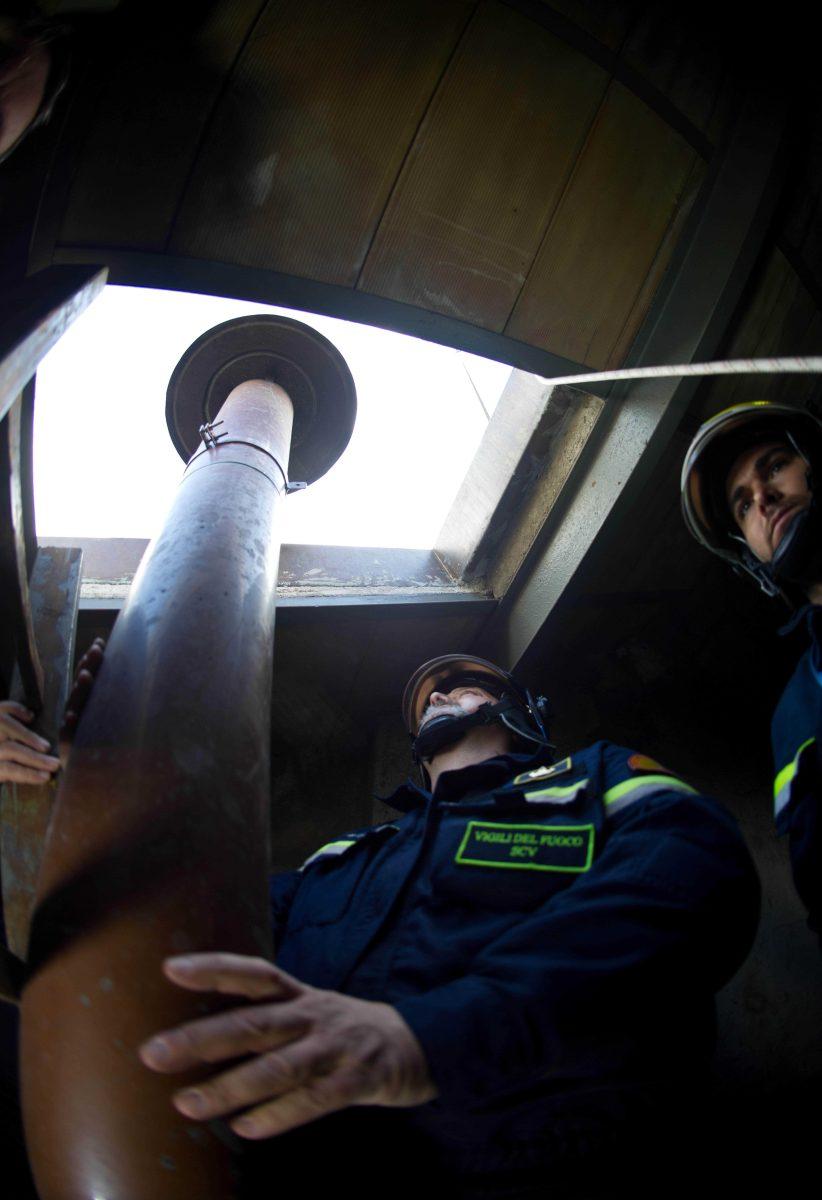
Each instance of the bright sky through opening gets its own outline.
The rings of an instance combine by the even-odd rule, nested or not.
[[[307,322],[326,336],[343,353],[355,380],[358,402],[357,421],[349,447],[330,472],[303,492],[290,495],[285,505],[284,543],[431,548],[510,374],[511,367],[410,337],[326,317],[215,297],[134,288],[108,287],[43,360],[37,375],[34,450],[37,537],[152,537],[159,531],[184,467],[172,445],[165,422],[165,393],[170,374],[183,352],[205,330],[229,318],[260,312],[280,313]]]

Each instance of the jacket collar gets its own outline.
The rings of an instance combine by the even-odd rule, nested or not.
[[[785,636],[795,631],[804,620],[808,635],[813,639],[818,614],[822,614],[822,607],[807,602],[797,610],[786,623],[779,628],[778,632],[780,636]]]
[[[456,770],[445,772],[439,777],[434,796],[437,801],[459,801],[483,794],[506,782],[514,775],[539,764],[540,755],[508,753]],[[388,797],[382,798],[383,802],[400,811],[406,813],[427,803],[433,794],[409,778]]]

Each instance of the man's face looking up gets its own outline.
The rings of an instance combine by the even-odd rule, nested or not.
[[[447,691],[433,691],[429,697],[419,725],[420,732],[431,718],[447,715],[459,717],[472,714],[485,703],[497,703],[497,697],[478,685],[468,683],[454,687]]]
[[[726,486],[726,499],[734,521],[741,531],[749,548],[760,561],[769,563],[796,516],[811,503],[811,492],[807,480],[808,465],[792,446],[781,440],[761,443],[740,454],[729,471]]]

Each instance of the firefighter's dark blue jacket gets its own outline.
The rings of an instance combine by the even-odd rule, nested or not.
[[[393,822],[346,834],[318,850],[299,871],[274,877],[271,888],[277,964],[309,984],[393,1004],[419,1038],[439,1093],[438,1101],[404,1113],[408,1119],[473,1154],[492,1155],[501,1130],[512,1123],[533,1129],[533,1114],[546,1098],[612,1089],[663,1087],[671,1092],[702,1073],[713,1049],[713,993],[733,974],[749,951],[758,919],[759,883],[735,822],[721,807],[643,756],[602,741],[552,766],[524,770],[532,760],[511,754],[441,776],[434,796],[409,782],[388,801],[405,814]]]
[[[808,605],[799,612],[786,629],[790,630],[804,620],[812,643],[801,658],[777,706],[772,723],[772,742],[775,768],[774,799],[777,833],[788,835],[792,867],[797,889],[809,912],[809,925],[822,936],[822,607]]]

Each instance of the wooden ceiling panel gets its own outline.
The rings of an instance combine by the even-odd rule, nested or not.
[[[452,61],[411,150],[359,281],[360,289],[460,318],[499,332],[505,325],[607,86],[605,71],[517,12],[496,2],[481,5]]]
[[[685,178],[677,205],[625,323],[609,354],[606,366],[614,369],[623,364],[632,344],[647,313],[668,266],[685,222],[706,175],[708,165],[695,154],[692,159],[691,168]]]
[[[662,274],[685,208],[693,198],[694,176],[702,173],[697,154],[684,140],[632,93],[615,82],[610,89],[506,329],[506,334],[598,368],[616,365],[644,316],[654,291],[647,281]]]
[[[86,96],[82,116],[88,132],[72,166],[72,179],[59,238],[62,243],[122,246],[140,250],[162,250],[202,133],[225,78],[262,5],[260,0],[228,0],[209,10],[206,21],[193,33],[159,36],[153,26],[144,41],[135,38],[114,61],[110,77],[98,94]]]
[[[260,266],[329,283],[354,285],[379,219],[417,126],[473,7],[469,0],[408,0],[404,4],[375,5],[367,0],[350,0],[343,6],[327,0],[272,0],[256,28],[222,100],[187,193],[170,247],[173,252],[245,265]]]

